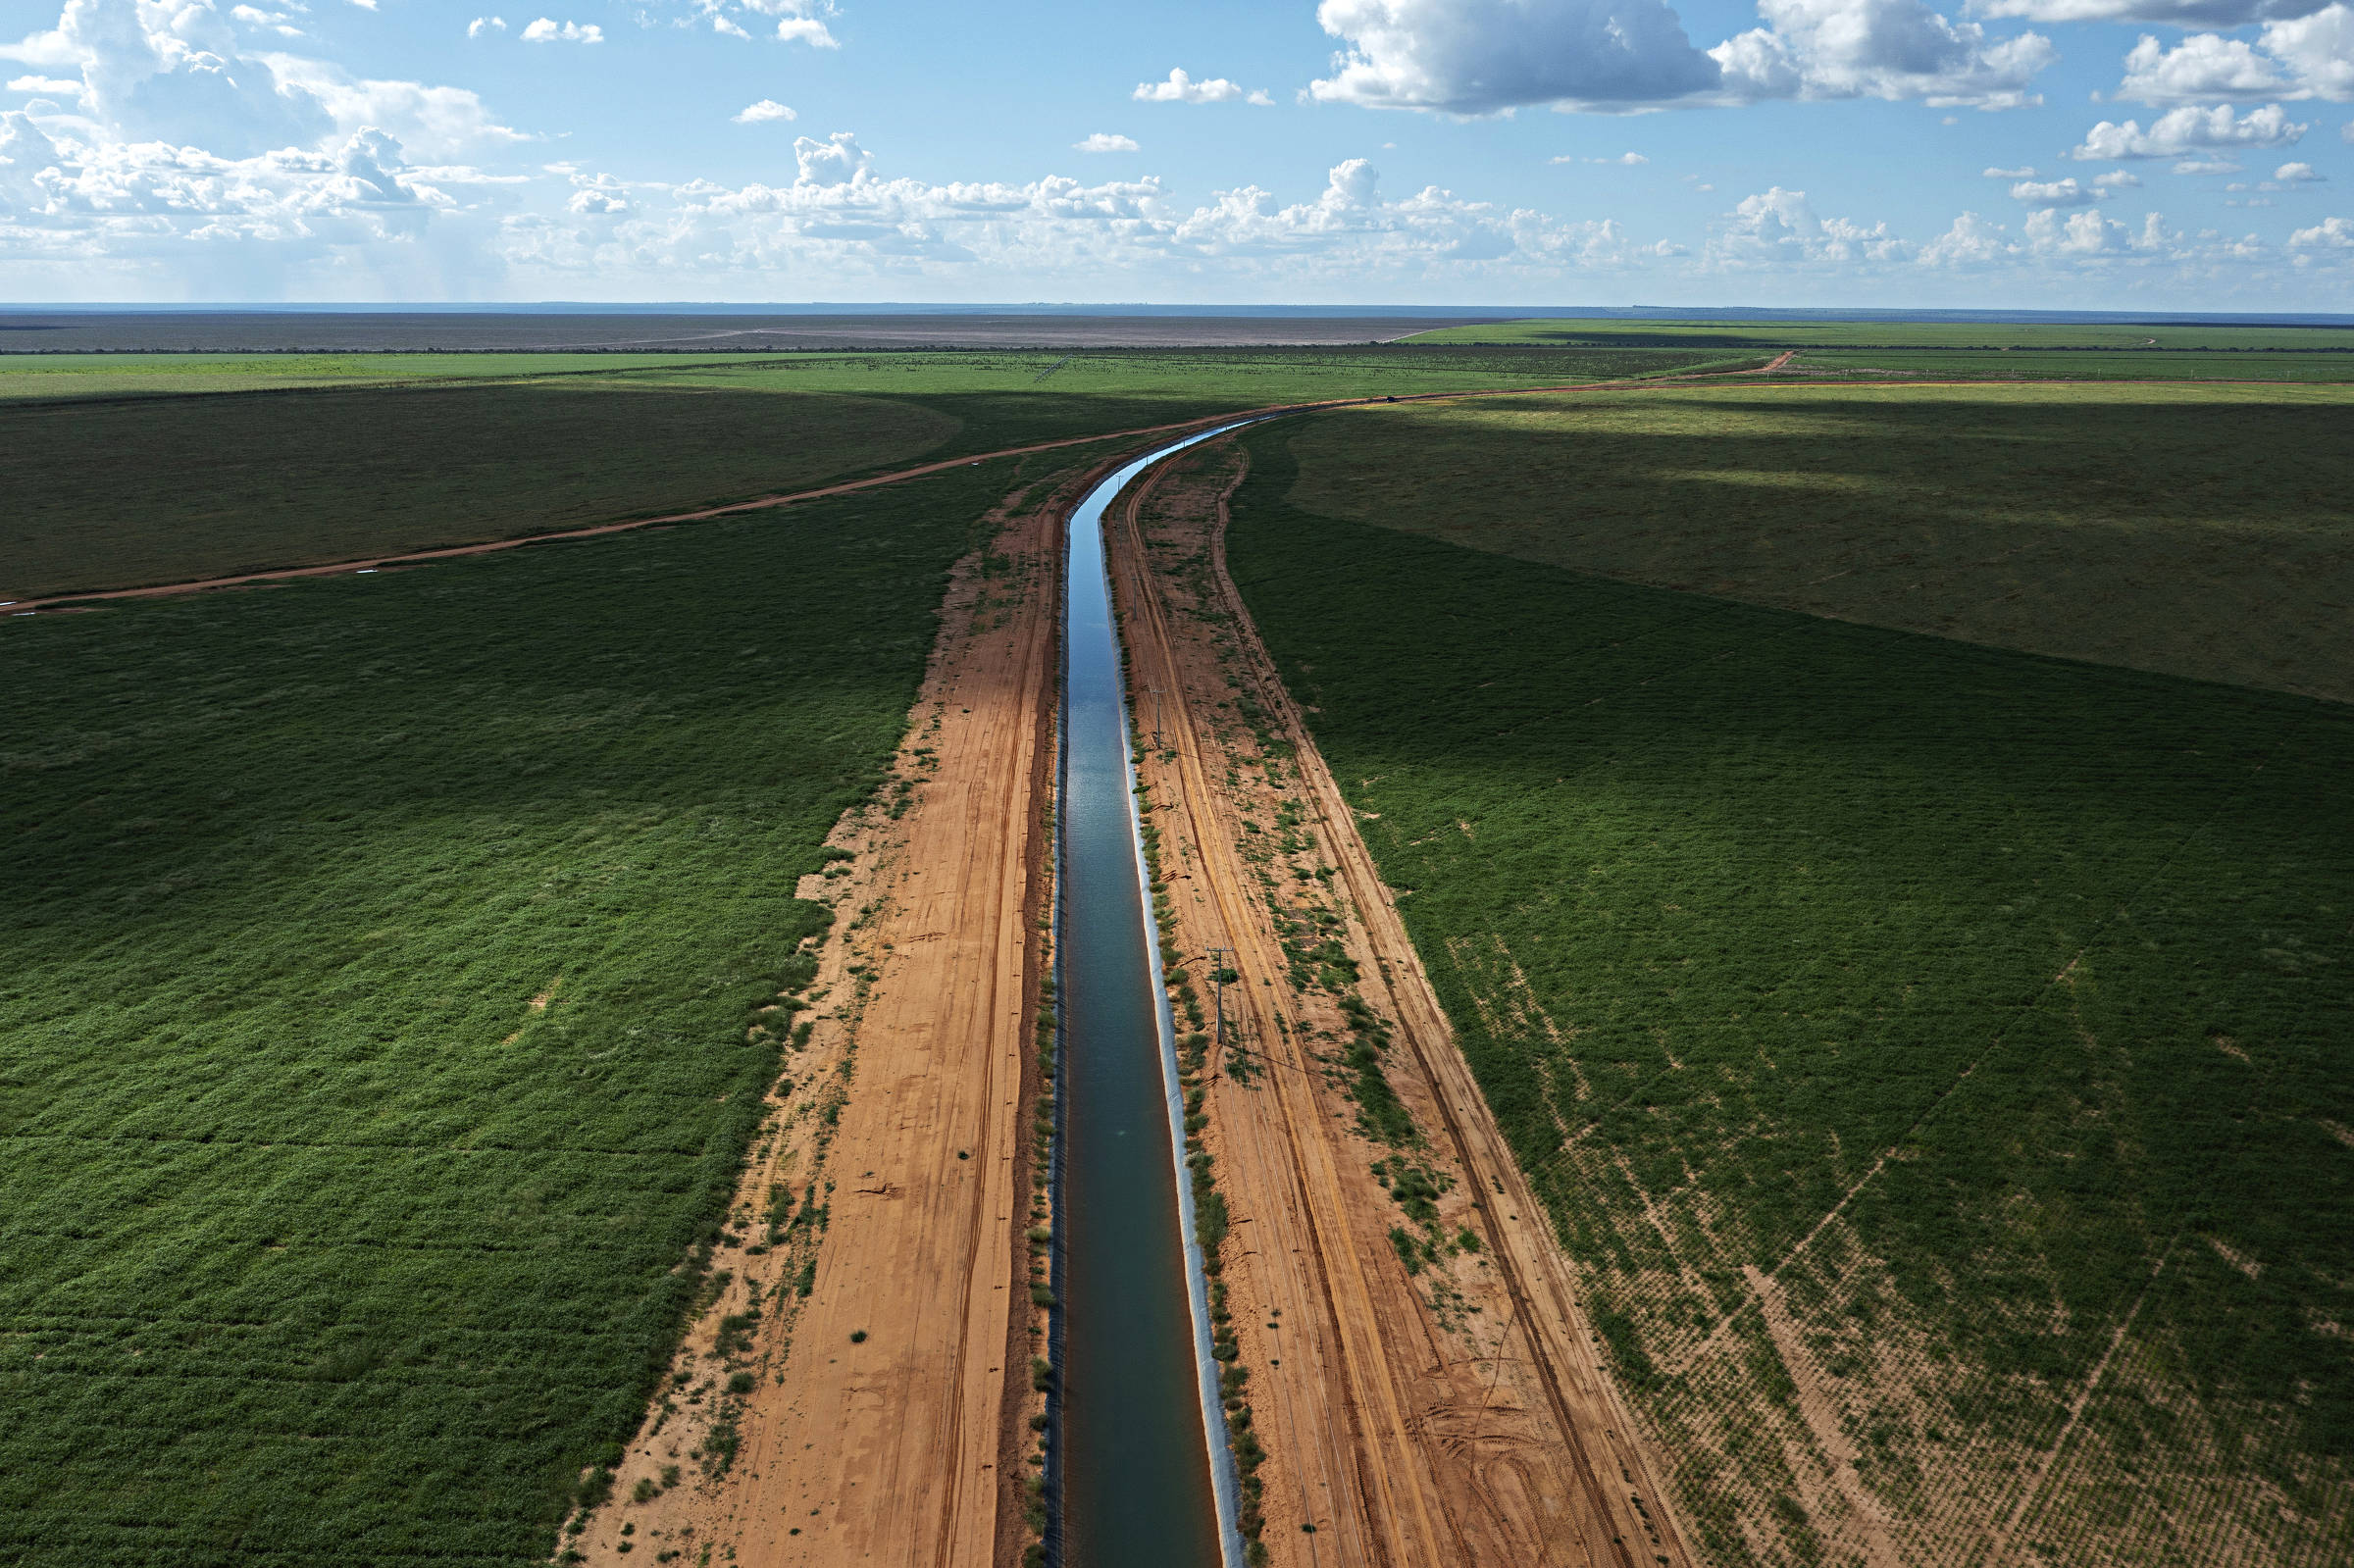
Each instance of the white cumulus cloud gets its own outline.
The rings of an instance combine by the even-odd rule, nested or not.
[[[542,43],[559,41],[595,44],[603,42],[601,25],[593,24],[579,24],[569,21],[560,24],[548,17],[541,17],[527,25],[520,35],[525,42]]]
[[[1916,0],[1761,0],[1760,15],[1769,25],[1741,34],[1709,52],[1723,68],[1727,91],[1744,98],[1766,98],[1919,100],[1933,107],[2018,108],[2042,102],[2029,88],[2033,77],[2058,57],[2050,40],[2034,32],[1993,39],[1975,23],[1954,23]]]
[[[2029,165],[2009,169],[1991,166],[1982,171],[1983,177],[2010,180],[2034,178],[2037,171]]]
[[[2341,217],[2328,217],[2317,226],[2293,231],[2287,243],[2293,248],[2312,249],[2354,250],[2354,221]]]
[[[775,122],[790,122],[798,118],[794,110],[772,99],[763,98],[747,106],[730,119],[737,124],[755,124]]]
[[[1332,75],[1309,85],[1313,99],[1481,116],[1540,103],[1567,110],[1618,111],[1674,104],[1723,104],[1775,98],[1921,100],[1933,105],[2007,108],[2037,101],[2027,87],[2055,56],[2050,41],[2032,32],[1997,39],[1973,23],[1950,21],[1919,0],[1760,0],[1764,25],[1703,51],[1690,40],[1677,14],[1664,0],[1322,0],[1317,19],[1349,46],[1334,59]]]
[[[1842,218],[1822,219],[1815,213],[1804,192],[1776,186],[1744,198],[1718,225],[1709,243],[1708,256],[1712,265],[1733,272],[1799,265],[1842,267],[1901,262],[1910,259],[1916,248],[1890,231],[1884,221],[1868,226]]]
[[[2118,160],[2178,157],[2211,149],[2268,148],[2295,143],[2311,127],[2291,121],[2277,103],[2234,117],[2227,104],[2208,109],[2186,106],[2172,110],[2155,120],[2146,130],[2133,119],[2120,124],[2104,121],[2093,126],[2069,156],[2078,160]]]
[[[1245,90],[1237,83],[1227,78],[1218,77],[1197,80],[1181,68],[1173,68],[1165,80],[1138,83],[1131,96],[1135,101],[1203,104],[1242,100],[1246,98]],[[1250,101],[1260,103],[1270,102],[1263,92],[1249,94]]]
[[[1675,12],[1662,0],[1323,0],[1316,15],[1325,31],[1348,45],[1333,61],[1333,74],[1309,86],[1313,99],[1378,108],[1423,109],[1476,116],[1535,104],[1607,107],[1668,102],[1718,88],[1722,70],[1689,40]]]
[[[472,38],[480,37],[487,30],[506,31],[507,25],[503,18],[497,16],[476,17],[467,26],[467,37]]]
[[[815,48],[834,49],[841,47],[827,21],[836,14],[831,0],[653,0],[657,4],[667,3],[675,12],[672,25],[685,29],[707,24],[714,33],[747,41],[754,36],[752,24],[786,43],[803,43]]]
[[[1100,153],[1133,152],[1140,150],[1138,142],[1123,134],[1099,131],[1092,133],[1074,145],[1075,150],[1085,153]]]
[[[1979,0],[1970,8],[1981,16],[2021,18],[2046,23],[2105,22],[2154,23],[2187,28],[2193,26],[2238,26],[2269,20],[2300,17],[2322,9],[2330,0]]]
[[[2125,57],[2125,75],[2116,96],[2156,105],[2205,99],[2354,99],[2354,9],[2339,1],[2310,15],[2265,24],[2259,39],[2227,38],[2216,32],[2191,34],[2170,49],[2146,33]]]
[[[2105,198],[2108,192],[2095,186],[2081,184],[2072,177],[2055,181],[2021,180],[2011,187],[2009,195],[2024,204],[2045,208],[2090,206]]]

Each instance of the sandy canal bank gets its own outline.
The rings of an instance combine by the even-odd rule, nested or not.
[[[1347,808],[1266,657],[1223,568],[1224,500],[1241,474],[1239,449],[1222,439],[1160,469],[1114,508],[1110,552],[1140,727],[1161,738],[1140,761],[1184,951],[1232,950],[1225,1005],[1241,1031],[1207,1088],[1205,1140],[1234,1218],[1226,1279],[1256,1429],[1269,1456],[1260,1468],[1263,1542],[1273,1561],[1328,1568],[1372,1564],[1683,1566],[1689,1556],[1580,1313],[1567,1266],[1494,1126]],[[1379,1142],[1360,1130],[1342,991],[1352,989],[1380,1022],[1383,1072],[1415,1129],[1407,1142]],[[1354,986],[1328,984],[1342,972],[1303,953],[1337,940],[1356,967]]]
[[[1061,520],[1098,469],[1088,467],[1038,482],[993,541],[957,568],[919,702],[884,794],[844,819],[833,841],[849,855],[800,888],[838,908],[803,1019],[815,1028],[787,1057],[785,1086],[736,1201],[734,1239],[715,1259],[727,1274],[673,1362],[673,1376],[617,1472],[614,1498],[571,1543],[596,1563],[976,1565],[1015,1560],[1028,1537],[1022,1518],[1035,1310],[1024,1272],[1033,1198],[1030,1127],[1039,1087],[1030,1025],[1044,969]]]

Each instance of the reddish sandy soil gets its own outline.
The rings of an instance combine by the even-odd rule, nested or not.
[[[615,1499],[577,1542],[592,1562],[642,1562],[664,1550],[747,1565],[865,1563],[958,1568],[1016,1558],[1023,1543],[1018,1491],[1004,1472],[1023,1458],[1033,1309],[1020,1271],[1032,1203],[1027,1128],[1038,1084],[1025,1027],[1038,1002],[1055,663],[1061,519],[1092,473],[1072,472],[1050,502],[1009,522],[993,545],[998,569],[984,577],[978,555],[959,569],[898,770],[907,806],[893,817],[885,800],[846,819],[835,841],[856,852],[850,876],[804,879],[803,895],[828,894],[840,912],[816,984],[818,1032],[788,1063],[786,1096],[738,1197],[749,1240],[774,1183],[796,1199],[814,1184],[828,1212],[807,1297],[794,1289],[807,1248],[720,1255],[736,1277],[696,1324],[674,1366],[683,1376],[657,1404],[619,1474]],[[750,1370],[757,1386],[737,1405],[741,1443],[722,1477],[702,1473],[711,1417],[733,1369]],[[714,1357],[719,1326],[756,1300],[763,1310],[751,1346]],[[660,1490],[666,1465],[680,1476],[648,1502],[632,1501],[640,1479]]]
[[[1541,1214],[1510,1165],[1363,847],[1223,577],[1223,497],[1239,472],[1229,443],[1176,483],[1150,481],[1115,513],[1112,558],[1136,681],[1161,688],[1176,760],[1145,760],[1179,905],[1181,946],[1235,946],[1247,983],[1228,991],[1257,1072],[1212,1081],[1208,1139],[1236,1221],[1226,1271],[1266,1461],[1264,1542],[1278,1564],[1684,1566],[1686,1550],[1610,1385]],[[1006,524],[994,576],[961,567],[892,790],[836,831],[852,861],[801,888],[841,911],[808,999],[815,1033],[789,1054],[786,1083],[739,1195],[722,1288],[699,1315],[604,1507],[569,1542],[594,1562],[1012,1564],[1030,1538],[1021,1519],[1033,1330],[1022,1232],[1034,1219],[1027,1131],[1039,1087],[1024,1033],[1040,992],[1062,515],[1107,464],[1068,472],[1049,503]],[[1343,1030],[1331,996],[1293,990],[1241,823],[1273,821],[1277,792],[1305,809],[1307,847],[1283,864],[1327,869],[1367,998],[1396,1031],[1388,1076],[1422,1130],[1448,1234],[1470,1230],[1481,1241],[1409,1278],[1388,1239],[1402,1215],[1367,1166],[1384,1151],[1355,1131],[1354,1105],[1328,1063]],[[1223,708],[1247,687],[1300,751],[1270,784],[1256,738]],[[766,1231],[774,1193],[822,1224]],[[1152,570],[1191,557],[1211,571]]]
[[[1581,1314],[1568,1270],[1491,1120],[1351,816],[1267,660],[1223,568],[1224,498],[1240,475],[1240,452],[1221,441],[1145,481],[1115,510],[1111,555],[1135,686],[1160,688],[1166,744],[1143,761],[1184,950],[1233,947],[1242,979],[1225,995],[1255,1072],[1220,1074],[1209,1088],[1207,1143],[1235,1220],[1226,1276],[1264,1463],[1264,1543],[1275,1562],[1318,1565],[1683,1566],[1688,1554]],[[1437,1207],[1447,1236],[1469,1230],[1481,1242],[1408,1274],[1390,1239],[1393,1226],[1417,1231],[1368,1167],[1393,1151],[1363,1137],[1338,1064],[1347,1030],[1331,992],[1293,986],[1272,913],[1314,904],[1336,911],[1366,1000],[1393,1028],[1385,1072],[1425,1140],[1413,1157],[1447,1189]],[[1236,710],[1243,691],[1261,704],[1273,738],[1298,748],[1292,761],[1269,757]],[[1285,801],[1304,814],[1296,831],[1278,822]],[[1150,695],[1135,710],[1151,726]]]

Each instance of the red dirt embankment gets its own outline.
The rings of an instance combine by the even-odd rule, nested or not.
[[[761,1145],[735,1206],[749,1239],[773,1185],[824,1206],[823,1237],[804,1297],[787,1253],[721,1253],[737,1276],[691,1333],[667,1389],[618,1473],[615,1496],[578,1543],[595,1563],[637,1563],[666,1549],[738,1565],[871,1563],[920,1568],[973,1568],[1019,1554],[1021,1494],[1003,1471],[1020,1460],[1034,1307],[1018,1269],[1029,1211],[1028,1127],[1038,1084],[1026,1035],[1038,994],[1056,664],[1062,519],[1090,475],[1073,470],[1050,501],[1017,518],[959,570],[892,789],[849,817],[834,838],[856,852],[852,876],[805,879],[805,893],[830,893],[840,912],[821,964],[817,1036],[788,1060],[787,1079],[800,1086]],[[687,1400],[717,1404],[735,1367],[757,1370],[735,1419],[740,1436],[731,1466],[714,1479],[697,1465],[710,1444]],[[718,1355],[721,1323],[761,1305],[751,1350]],[[660,1489],[665,1467],[678,1467],[670,1487],[642,1503],[632,1500],[641,1479]],[[841,1084],[829,1117],[822,1087]]]

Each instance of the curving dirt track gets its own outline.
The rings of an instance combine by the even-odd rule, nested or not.
[[[1579,1312],[1566,1265],[1494,1126],[1347,808],[1267,659],[1223,567],[1224,497],[1240,475],[1239,451],[1222,441],[1147,479],[1115,507],[1110,552],[1141,718],[1158,687],[1165,743],[1141,763],[1171,859],[1181,945],[1235,948],[1243,983],[1226,991],[1256,1072],[1219,1077],[1209,1096],[1209,1142],[1241,1239],[1227,1268],[1256,1424],[1271,1456],[1261,1471],[1266,1544],[1274,1562],[1326,1565],[1684,1565],[1688,1553]],[[1273,910],[1320,901],[1327,878],[1361,973],[1360,994],[1396,1027],[1388,1077],[1427,1138],[1421,1157],[1450,1188],[1438,1206],[1446,1229],[1471,1228],[1485,1244],[1410,1276],[1388,1238],[1403,1216],[1366,1167],[1389,1152],[1355,1130],[1354,1104],[1333,1067],[1344,1032],[1332,998],[1293,987]],[[1305,814],[1304,847],[1272,854],[1266,827],[1287,801]],[[1297,747],[1288,763],[1231,717],[1244,693],[1263,708],[1272,739]]]
[[[113,600],[175,596],[261,583],[415,566],[541,544],[582,539],[776,508],[899,482],[992,460],[1097,443],[1176,434],[1234,420],[1382,402],[1384,398],[1372,397],[1267,406],[1262,409],[1029,444],[947,459],[814,488],[672,514],[456,545],[157,584],[71,592],[0,602],[9,615],[26,615],[60,606],[77,606]],[[1663,379],[1714,379],[1714,376],[1654,378],[1651,382],[1609,381],[1543,387],[1475,389],[1458,392],[1406,394],[1385,401],[1413,402],[1501,395],[1526,395],[1652,384]],[[1777,369],[1792,356],[1787,354],[1770,364],[1733,375],[1757,375]]]

